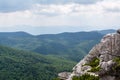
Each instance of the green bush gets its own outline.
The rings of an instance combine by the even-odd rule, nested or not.
[[[99,80],[99,77],[98,76],[94,76],[89,74],[85,74],[79,77],[75,76],[74,76],[72,80]]]
[[[99,64],[100,60],[98,58],[94,58],[92,61],[87,64],[84,64],[92,67],[91,70],[87,71],[90,72],[96,72],[100,70],[100,68]]]
[[[92,67],[91,70],[87,71],[90,72],[96,72],[100,70],[101,69],[100,66],[96,66],[98,67]]]
[[[58,78],[53,78],[55,79],[51,79],[54,80],[61,80]]]
[[[117,57],[112,60],[117,63],[113,68],[113,70],[119,71],[120,69],[120,57]]]
[[[100,60],[98,58],[94,58],[88,65],[90,65],[92,67],[97,67],[99,64]]]
[[[113,61],[120,64],[120,57],[117,57],[113,59]]]

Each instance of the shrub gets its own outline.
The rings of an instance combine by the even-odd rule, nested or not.
[[[113,68],[113,70],[117,70],[116,71],[120,70],[120,57],[117,57],[112,60],[117,63]]]
[[[91,70],[87,71],[90,72],[96,72],[100,70],[100,68],[99,64],[100,60],[98,58],[94,58],[92,61],[87,64],[84,64],[92,67]]]
[[[53,78],[55,79],[51,79],[54,80],[61,80],[58,78]]]
[[[79,77],[75,76],[74,76],[72,80],[99,80],[99,77],[97,76],[92,75],[88,74],[85,74]]]
[[[98,67],[92,67],[91,70],[87,71],[90,72],[95,72],[100,71],[101,67],[100,69],[100,66],[96,66]]]
[[[97,67],[99,64],[100,60],[98,58],[94,58],[88,65],[90,65],[92,67]]]

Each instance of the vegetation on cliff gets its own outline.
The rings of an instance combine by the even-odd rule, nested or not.
[[[84,75],[78,77],[76,76],[73,77],[72,80],[99,80],[99,77],[97,76],[92,75],[88,74],[84,74]]]

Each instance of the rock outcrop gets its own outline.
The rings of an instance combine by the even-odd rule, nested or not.
[[[95,45],[91,50],[88,55],[83,58],[73,69],[73,72],[68,76],[67,76],[65,80],[72,80],[72,77],[75,76],[80,76],[87,73],[88,74],[96,76],[99,76],[100,78],[100,80],[120,80],[120,63],[119,65],[120,61],[119,62],[120,58],[120,30],[116,30],[118,31],[115,33],[105,35],[102,40],[101,40],[99,44]],[[94,62],[93,61],[97,64],[99,65],[94,66],[94,68],[90,65]],[[94,60],[97,59],[99,60]],[[98,63],[95,62],[97,61]]]
[[[64,80],[68,79],[71,74],[70,72],[62,72],[58,74],[58,78],[62,79],[63,80]]]

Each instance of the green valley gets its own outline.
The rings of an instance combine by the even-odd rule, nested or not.
[[[68,72],[72,70],[73,66],[85,56],[94,45],[98,43],[103,36],[105,34],[109,32],[109,30],[105,31],[97,31],[85,32],[67,33],[54,34],[36,35],[32,35],[25,32],[0,32],[0,75],[0,80],[50,80],[56,77],[59,72],[66,71]]]
[[[0,80],[50,80],[56,76],[58,75],[56,74],[62,71],[70,71],[75,64],[75,62],[53,57],[49,57],[41,55],[36,53],[28,52],[20,50],[18,50],[7,47],[0,46]]]
[[[69,33],[53,34],[37,35],[38,36],[27,34],[29,33],[22,32],[0,33],[0,45],[7,46],[19,49],[24,50],[35,52],[46,55],[54,55],[59,57],[63,57],[70,60],[74,61],[78,61],[83,58],[96,43],[98,43],[101,38],[102,38],[103,34],[100,33],[96,31],[93,31],[89,32],[83,32]]]

